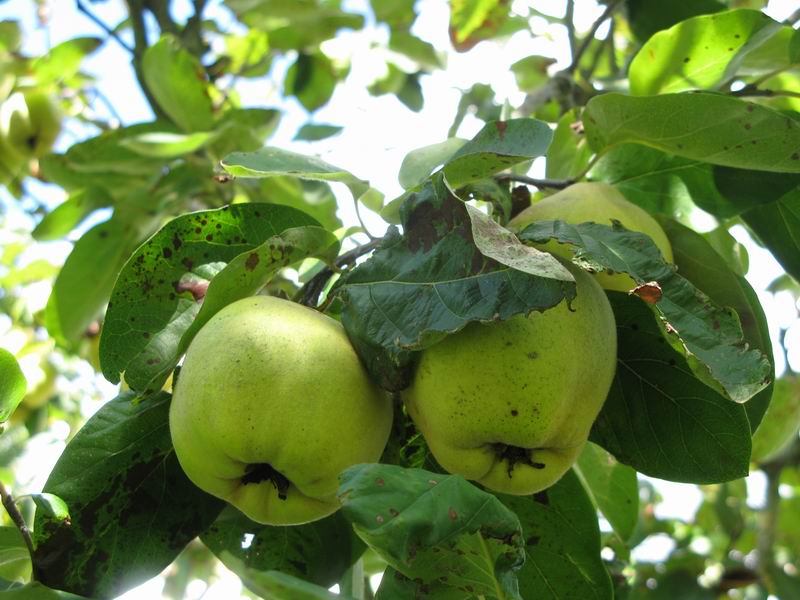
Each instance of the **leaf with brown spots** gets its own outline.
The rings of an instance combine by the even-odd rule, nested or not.
[[[296,209],[282,205],[250,203],[182,215],[169,222],[134,252],[120,272],[109,303],[100,343],[100,352],[103,374],[110,381],[119,383],[121,373],[125,371],[125,381],[136,391],[156,390],[161,387],[182,353],[181,340],[200,310],[199,299],[212,293],[207,284],[228,264],[238,258],[244,264],[248,255],[269,239],[291,228],[319,225],[313,218]],[[249,282],[260,281],[268,274],[267,264],[278,264],[264,260],[259,268],[244,273]],[[294,257],[302,255],[303,251],[300,246]]]
[[[104,405],[83,427],[69,443],[46,482],[44,492],[58,496],[69,506],[70,519],[66,521],[39,510],[35,518],[34,537],[35,544],[34,567],[37,579],[47,585],[94,598],[112,598],[156,575],[174,560],[187,543],[207,528],[219,514],[225,503],[195,488],[183,472],[173,451],[168,425],[169,395],[163,392],[139,403],[133,403],[134,393],[125,393]]]
[[[736,402],[745,402],[770,384],[771,365],[767,357],[758,349],[747,347],[737,314],[732,309],[716,305],[709,297],[677,272],[674,266],[665,262],[659,250],[647,235],[627,230],[617,222],[611,227],[596,223],[568,224],[561,221],[543,221],[529,225],[519,235],[520,240],[541,243],[553,239],[573,247],[575,254],[573,260],[576,264],[596,271],[606,269],[619,273],[628,273],[638,286],[655,282],[661,287],[661,297],[652,307],[677,333],[688,350],[709,369],[712,377],[721,384],[728,396]]]
[[[349,468],[340,475],[339,496],[343,504],[342,515],[352,523],[357,534],[395,569],[419,585],[443,587],[462,594],[468,584],[472,586],[474,594],[496,597],[500,589],[507,599],[520,599],[514,573],[522,564],[524,542],[518,518],[494,496],[478,488],[459,476],[434,473],[420,469],[405,469],[394,465],[364,464]],[[383,480],[383,486],[376,483],[377,479]]]

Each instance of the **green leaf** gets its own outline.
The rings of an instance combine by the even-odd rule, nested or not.
[[[0,600],[88,600],[87,598],[63,591],[51,589],[37,582],[33,582],[23,586],[0,592]]]
[[[213,128],[212,102],[207,90],[206,74],[201,64],[192,54],[182,47],[178,39],[170,35],[165,35],[145,51],[142,61],[142,68],[146,85],[160,107],[178,127],[187,132],[208,131]]]
[[[572,472],[567,472],[562,479],[549,489],[527,497],[501,495],[502,502],[518,516],[522,525],[525,543],[525,562],[518,574],[520,593],[522,598],[557,600],[568,598],[594,598],[598,600],[611,600],[613,596],[611,581],[600,557],[600,534],[595,510],[577,478]]]
[[[741,217],[770,251],[786,271],[796,279],[800,281],[800,186],[776,201],[753,208],[743,213]]]
[[[791,192],[800,191],[800,174],[788,173],[777,173],[764,178],[764,172],[724,167],[713,167],[714,184],[718,188],[724,209],[724,216],[736,216],[747,210],[771,203],[776,202]],[[699,203],[700,207],[707,211],[706,205]]]
[[[517,61],[509,67],[514,74],[517,85],[521,91],[528,92],[532,92],[549,80],[548,68],[557,61],[553,58],[535,55],[531,55]]]
[[[309,112],[313,112],[328,102],[333,94],[338,80],[336,69],[330,59],[320,51],[310,54],[301,52],[287,71],[284,81],[284,96],[295,96],[302,106]]]
[[[84,58],[93,52],[103,43],[103,39],[92,37],[75,37],[59,44],[50,49],[47,53],[34,61],[32,67],[38,82],[43,85],[68,80],[76,75]]]
[[[366,464],[350,467],[340,475],[339,496],[343,504],[342,513],[352,524],[357,534],[393,567],[411,579],[443,583],[442,575],[447,574],[446,584],[473,594],[501,598],[521,598],[513,572],[520,567],[524,559],[522,531],[518,518],[495,497],[474,486],[459,476],[438,474],[418,469],[406,469],[391,465]]]
[[[85,233],[75,244],[56,279],[48,302],[45,315],[47,327],[51,335],[68,343],[74,343],[83,335],[89,326],[101,313],[110,295],[120,269],[139,239],[140,231],[124,219],[113,217],[107,221],[97,225]]]
[[[408,153],[404,158],[398,174],[398,181],[404,189],[411,189],[422,183],[431,173],[435,168],[443,164],[468,141],[458,138],[450,138],[445,141],[415,149]]]
[[[155,576],[170,564],[187,543],[211,525],[225,504],[195,487],[183,473],[172,447],[168,425],[170,395],[161,393],[141,402],[133,402],[135,394],[125,393],[104,405],[83,427],[69,443],[47,480],[43,490],[62,498],[70,508],[71,521],[58,520],[37,510],[34,531],[35,551],[34,566],[37,579],[47,585],[92,597],[113,597]]]
[[[359,538],[355,536],[350,525],[339,512],[324,519],[304,525],[289,527],[268,526],[252,522],[229,505],[206,532],[201,535],[201,540],[218,558],[227,553],[238,561],[238,567],[258,572],[275,570],[327,588],[336,583],[364,551],[365,547]],[[242,540],[248,540],[247,546],[243,547]]]
[[[278,176],[291,176],[303,179],[342,183],[346,185],[356,199],[368,191],[369,187],[368,182],[360,179],[348,172],[332,165],[320,159],[276,148],[267,147],[257,151],[244,153],[240,152],[231,154],[224,158],[221,165],[229,173],[237,177],[245,177],[262,178]]]
[[[41,512],[46,517],[59,521],[71,521],[68,507],[64,500],[55,495],[47,493],[30,494],[37,508],[37,512]]]
[[[513,165],[541,156],[545,153],[552,139],[552,133],[547,123],[533,119],[524,118],[505,121],[495,121],[487,123],[475,137],[455,152],[445,163],[443,170],[449,186],[455,189],[474,181],[489,177],[506,169]]]
[[[387,567],[384,572],[378,589],[375,596],[375,600],[416,600],[420,598],[430,598],[436,600],[466,600],[473,597],[469,591],[450,587],[441,582],[423,583],[408,578],[392,567]]]
[[[333,594],[325,588],[309,583],[293,576],[276,570],[259,571],[241,566],[241,561],[225,551],[220,558],[225,566],[239,575],[246,587],[266,600],[283,600],[289,598],[293,600],[355,600],[351,597]]]
[[[150,132],[127,138],[120,141],[121,146],[143,156],[158,158],[173,158],[192,153],[209,145],[220,135],[218,131],[210,132],[197,132],[189,134],[166,132]]]
[[[636,97],[610,93],[591,98],[582,116],[588,142],[595,151],[602,152],[619,144],[632,142],[642,144],[683,157],[713,164],[775,172],[800,172],[800,152],[797,141],[800,136],[800,124],[790,117],[765,107],[728,96],[710,93],[667,94],[649,97]]]
[[[657,33],[647,41],[631,62],[629,76],[631,93],[635,95],[653,95],[695,89],[716,89],[734,76],[747,53],[761,45],[780,30],[782,25],[758,10],[740,9],[716,14],[698,16],[681,22],[668,30]]]
[[[676,24],[697,15],[720,12],[727,9],[725,4],[717,0],[671,0],[665,3],[655,3],[650,0],[626,0],[627,18],[633,32],[637,39],[643,42],[658,31],[667,29]]]
[[[306,123],[298,130],[293,139],[295,141],[317,141],[329,138],[338,135],[343,129],[343,127],[334,125],[322,124]]]
[[[246,108],[244,109],[230,109],[223,114],[217,125],[218,137],[211,146],[211,151],[221,157],[235,151],[254,151],[263,147],[265,141],[276,129],[280,120],[280,112],[272,109]]]
[[[27,384],[25,377],[20,368],[14,355],[0,347],[0,423],[4,423],[13,413],[26,394]]]
[[[791,377],[785,377],[776,381],[774,394],[758,429],[753,426],[754,432],[752,443],[752,460],[760,464],[768,461],[788,448],[792,441],[796,439],[800,428],[800,385],[797,380]]]
[[[588,145],[582,132],[575,129],[579,122],[579,112],[574,109],[564,114],[559,120],[550,145],[547,152],[546,177],[554,179],[571,179],[577,177],[588,167],[592,152]]]
[[[289,176],[276,176],[255,181],[256,188],[249,187],[248,192],[252,202],[265,202],[279,204],[293,207],[306,213],[315,219],[324,227],[330,231],[334,231],[343,226],[336,213],[338,208],[337,201],[328,183],[322,181],[302,180]]]
[[[704,237],[689,228],[667,218],[661,218],[660,223],[668,237],[673,250],[674,260],[679,272],[720,306],[731,307],[737,312],[745,341],[751,348],[759,350],[768,359],[771,366],[768,376],[771,383],[775,378],[772,348],[767,320],[757,294],[743,276],[736,273],[714,249]],[[745,407],[751,427],[755,431],[765,412],[772,396],[772,383],[746,403]]]
[[[441,69],[445,67],[446,59],[446,55],[438,53],[433,45],[420,39],[409,32],[404,31],[392,30],[388,45],[388,49],[401,54],[414,61],[421,67],[431,70]]]
[[[622,542],[627,542],[632,536],[638,520],[639,494],[636,471],[629,467],[618,463],[608,452],[588,441],[573,469],[593,504],[605,517]]]
[[[454,0],[450,3],[451,11],[449,29],[451,41],[455,50],[459,52],[466,52],[481,41],[512,33],[517,30],[527,28],[527,20],[521,17],[510,16],[509,8],[504,0]]]
[[[498,256],[508,240],[508,232],[499,236],[491,231],[476,230],[463,203],[451,195],[438,174],[420,190],[410,194],[403,208],[403,236],[392,229],[372,257],[343,276],[331,293],[344,301],[342,322],[356,348],[372,374],[388,389],[403,389],[405,382],[402,372],[409,358],[408,350],[421,350],[441,339],[444,335],[458,331],[470,322],[506,319],[516,314],[549,308],[575,295],[574,283],[525,273],[486,257],[476,246],[476,241],[485,248],[494,247]],[[401,372],[392,372],[392,365]]]
[[[181,339],[200,310],[199,300],[204,296],[210,280],[227,264],[246,251],[250,252],[271,238],[290,228],[319,224],[299,210],[284,206],[264,204],[238,204],[220,209],[186,214],[172,220],[136,250],[123,267],[111,297],[100,340],[100,353],[103,372],[108,381],[119,382],[122,371],[129,386],[138,391],[155,390],[161,387],[180,356]]]
[[[113,201],[103,188],[95,187],[88,187],[71,193],[68,198],[61,203],[53,210],[45,215],[32,232],[33,238],[38,241],[49,241],[59,239],[65,236],[82,222],[93,211],[110,205]]]
[[[617,323],[618,343],[618,364],[614,382],[605,404],[593,427],[590,440],[606,449],[618,460],[644,474],[668,480],[692,483],[716,483],[747,476],[750,453],[750,427],[744,406],[730,401],[696,378],[685,358],[667,342],[654,315],[642,301],[618,292],[608,292]]]
[[[712,214],[725,216],[727,203],[715,187],[711,166],[697,161],[679,157],[637,144],[622,144],[612,148],[602,156],[591,171],[592,178],[614,185],[630,201],[652,213],[670,214],[682,220],[686,220],[696,204]]]
[[[31,558],[26,544],[17,526],[1,526],[0,531],[0,577],[9,581],[26,581],[30,579],[32,565]]]
[[[738,316],[728,308],[715,305],[709,297],[676,272],[675,267],[665,262],[659,250],[647,235],[626,230],[617,222],[612,227],[591,223],[572,225],[559,221],[532,223],[519,234],[520,240],[543,243],[550,239],[569,244],[576,248],[573,262],[591,270],[609,270],[620,273],[628,273],[638,285],[655,294],[650,304],[680,338],[690,352],[708,367],[713,378],[722,385],[730,398],[737,402],[744,402],[766,387],[770,381],[771,364],[761,351],[746,348]]]

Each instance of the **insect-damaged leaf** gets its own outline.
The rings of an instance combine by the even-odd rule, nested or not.
[[[738,402],[745,402],[769,384],[770,363],[760,351],[748,348],[744,340],[741,326],[735,311],[717,306],[709,297],[676,272],[675,268],[665,262],[659,250],[647,235],[627,230],[617,222],[611,227],[597,223],[568,224],[561,221],[541,221],[529,225],[518,235],[521,240],[541,243],[551,239],[576,247],[574,261],[594,270],[608,269],[615,272],[628,273],[638,285],[656,283],[661,287],[661,296],[652,306],[678,334],[688,350],[708,367],[712,375],[724,388],[730,398]]]
[[[162,392],[138,403],[131,402],[136,394],[125,393],[106,404],[90,419],[67,446],[45,484],[44,492],[58,496],[69,506],[70,517],[67,521],[37,510],[34,532],[35,545],[34,566],[37,579],[47,585],[94,598],[111,598],[156,575],[176,557],[186,544],[210,525],[224,506],[223,502],[206,494],[194,486],[183,473],[172,447],[168,425],[169,395]]]
[[[252,252],[269,240],[290,228],[319,225],[313,218],[291,207],[268,204],[239,204],[220,209],[187,214],[172,220],[135,251],[122,269],[111,297],[101,337],[100,352],[103,373],[109,381],[118,382],[124,370],[126,382],[135,390],[159,389],[180,357],[182,338],[201,308],[199,301],[205,296],[209,281],[228,263],[244,252]],[[284,245],[282,253],[290,258],[295,256],[294,250],[287,253]],[[274,245],[288,244],[285,240],[272,240]],[[271,251],[268,243],[264,253]],[[257,251],[260,260],[264,252]]]
[[[340,477],[339,496],[343,504],[342,513],[352,523],[357,534],[392,566],[407,577],[427,583],[444,583],[442,575],[446,574],[446,585],[476,595],[495,597],[501,589],[505,598],[520,598],[514,571],[521,566],[523,559],[523,540],[519,519],[494,496],[477,488],[459,476],[434,473],[419,469],[404,469],[395,465],[363,464],[346,469]]]
[[[421,190],[410,194],[402,209],[404,235],[392,230],[372,257],[340,279],[333,293],[344,301],[342,322],[352,341],[372,373],[387,389],[402,389],[407,381],[401,369],[409,360],[409,351],[424,349],[448,334],[458,331],[472,321],[505,320],[517,314],[549,308],[575,295],[575,282],[556,279],[546,272],[535,275],[512,268],[482,254],[476,244],[476,233],[465,205],[449,193],[440,174],[428,181]],[[485,247],[491,246],[492,233],[483,228],[478,235]]]

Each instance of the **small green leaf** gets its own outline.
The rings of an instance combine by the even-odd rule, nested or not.
[[[208,131],[213,128],[212,102],[207,90],[206,74],[201,64],[192,54],[182,47],[178,39],[170,35],[165,35],[145,51],[142,61],[142,68],[146,84],[159,106],[177,126],[187,132]]]
[[[206,494],[194,486],[183,473],[172,447],[168,423],[170,394],[160,393],[142,402],[132,402],[136,394],[126,393],[102,406],[68,444],[46,482],[44,492],[58,496],[70,507],[70,521],[50,517],[46,511],[37,510],[34,531],[34,567],[37,579],[47,585],[92,597],[114,597],[160,573],[191,540],[212,524],[225,503]]]
[[[548,125],[541,121],[527,118],[488,122],[475,137],[455,152],[445,163],[443,170],[449,186],[454,189],[475,181],[489,177],[506,169],[513,165],[541,156],[545,153],[552,139],[552,133]]]
[[[548,81],[549,77],[547,69],[557,61],[553,58],[535,55],[531,55],[520,60],[512,64],[510,68],[514,75],[518,86],[521,91],[527,92],[531,92]]]
[[[324,124],[306,123],[298,130],[293,139],[296,141],[317,141],[329,138],[340,134],[344,127],[334,125]]]
[[[505,0],[453,0],[450,5],[451,11],[449,29],[451,41],[455,50],[459,52],[466,52],[481,41],[494,38],[503,35],[509,35],[517,30],[527,28],[527,19],[511,15]]]
[[[334,66],[330,59],[320,51],[310,54],[300,52],[295,61],[289,68],[284,79],[284,96],[295,96],[302,106],[309,112],[313,112],[328,102],[333,94],[338,80],[338,75]]]
[[[614,382],[601,412],[594,424],[590,439],[611,453],[618,460],[644,474],[672,481],[692,483],[719,483],[748,475],[751,444],[749,424],[744,405],[732,402],[696,378],[685,358],[666,341],[659,322],[643,301],[618,292],[608,292],[617,324],[618,350],[618,364]]]
[[[517,516],[494,496],[483,491],[459,476],[438,474],[419,469],[404,469],[395,465],[365,464],[349,468],[340,475],[339,496],[343,504],[342,511],[360,537],[392,566],[407,577],[427,582],[443,583],[442,574],[447,573],[446,586],[464,590],[471,586],[470,594],[521,599],[513,573],[524,561],[522,529]]]
[[[369,188],[368,182],[360,179],[348,172],[332,165],[320,159],[276,148],[267,147],[257,151],[245,153],[233,153],[224,158],[221,164],[228,173],[237,177],[244,177],[261,178],[279,176],[291,176],[303,179],[343,183],[348,187],[355,198],[362,196]]]
[[[38,512],[50,519],[58,521],[70,521],[69,509],[66,503],[59,497],[53,494],[45,493],[30,494],[30,496],[36,505]]]
[[[122,371],[129,386],[138,391],[155,390],[161,387],[180,356],[181,339],[200,309],[199,301],[204,297],[210,280],[227,264],[243,253],[252,251],[270,238],[292,227],[318,226],[317,222],[303,212],[286,206],[265,204],[237,204],[222,209],[185,214],[171,221],[134,252],[122,269],[111,297],[101,336],[100,353],[103,372],[108,381],[119,382]]]
[[[684,21],[665,31],[658,32],[646,42],[631,62],[629,73],[631,93],[635,95],[653,95],[695,89],[715,89],[733,76],[748,53],[762,44],[779,31],[783,26],[759,10],[739,9],[716,14],[698,16]]]
[[[92,37],[75,37],[59,44],[50,49],[47,53],[34,61],[32,65],[37,81],[41,84],[55,83],[61,81],[68,80],[77,74],[84,58],[93,52],[103,43],[103,39]]]
[[[605,517],[617,535],[623,543],[630,539],[638,522],[639,493],[636,471],[625,465],[619,464],[608,452],[588,441],[573,469],[580,480],[593,504]]]
[[[27,384],[25,377],[20,368],[15,357],[11,353],[0,347],[0,423],[4,423],[13,413],[26,394]]]
[[[587,104],[583,118],[588,142],[595,151],[602,152],[619,144],[632,142],[642,144],[683,157],[713,164],[765,171],[800,173],[800,150],[797,143],[800,138],[800,123],[788,116],[763,106],[720,94],[704,93],[666,94],[648,97],[625,96],[614,92],[593,97]]]
[[[744,341],[741,325],[735,311],[715,305],[709,297],[676,272],[675,267],[665,262],[659,250],[647,235],[627,230],[617,222],[611,227],[594,223],[572,225],[559,221],[544,221],[530,224],[519,235],[520,240],[543,243],[552,238],[576,248],[574,262],[590,270],[609,270],[630,275],[638,285],[647,288],[654,286],[655,297],[649,302],[681,340],[689,351],[708,367],[712,375],[725,389],[730,398],[737,402],[745,402],[770,384],[771,365],[763,353],[755,349],[748,349]]]
[[[0,531],[0,577],[8,581],[16,581],[23,582],[30,579],[32,564],[28,548],[17,526],[1,526]]]
[[[398,174],[398,181],[404,189],[414,188],[425,180],[435,168],[443,164],[468,141],[458,138],[450,138],[445,141],[416,149],[408,153],[404,158]]]
[[[576,130],[576,126],[580,125],[578,111],[573,109],[562,116],[559,120],[550,145],[547,152],[546,177],[554,179],[569,179],[577,177],[587,168],[592,153],[581,130]]]
[[[65,236],[76,227],[90,214],[95,210],[110,205],[112,201],[111,197],[101,188],[92,186],[74,192],[54,209],[45,215],[32,232],[33,238],[38,241],[49,241],[59,239]]]

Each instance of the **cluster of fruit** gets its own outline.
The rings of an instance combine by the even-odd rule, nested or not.
[[[55,98],[47,92],[32,89],[16,91],[8,96],[0,105],[0,185],[9,185],[27,175],[31,159],[39,158],[50,151],[61,130],[62,115]]]
[[[337,510],[337,474],[352,464],[379,461],[390,432],[393,412],[391,398],[371,382],[338,321],[301,305],[271,297],[257,296],[238,301],[224,308],[202,328],[189,347],[174,393],[170,415],[171,434],[178,459],[190,479],[202,489],[233,504],[253,520],[268,524],[295,524],[317,520]],[[627,291],[634,286],[627,274],[589,274],[569,262],[569,249],[550,243],[541,247],[559,258],[576,279],[577,298],[548,310],[493,323],[473,323],[421,353],[412,384],[402,395],[406,410],[425,439],[435,458],[444,469],[503,493],[528,495],[551,486],[571,467],[583,447],[611,386],[616,364],[616,330],[614,316],[603,288]],[[510,228],[519,231],[532,221],[560,219],[569,223],[620,221],[625,227],[650,235],[668,262],[673,260],[669,241],[656,221],[610,186],[598,183],[576,184],[531,206],[511,221]]]

